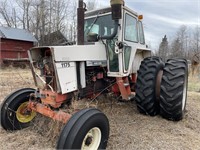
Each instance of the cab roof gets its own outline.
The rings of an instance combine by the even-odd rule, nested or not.
[[[86,11],[85,13],[85,17],[94,16],[102,14],[110,13],[111,11],[111,7],[104,7],[106,8],[102,8],[90,11]],[[129,8],[125,6],[123,6],[123,9],[135,15],[136,16],[138,16],[138,13]]]

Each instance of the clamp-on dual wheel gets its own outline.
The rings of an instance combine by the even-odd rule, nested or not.
[[[135,98],[138,110],[142,113],[149,115],[154,116],[160,113],[162,117],[167,119],[177,121],[182,119],[184,114],[186,104],[187,96],[188,72],[188,68],[187,61],[183,59],[170,59],[165,63],[158,57],[148,57],[143,60],[140,67],[136,84],[136,94]]]

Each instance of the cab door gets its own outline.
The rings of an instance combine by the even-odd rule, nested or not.
[[[142,24],[143,23],[139,20],[137,15],[125,9],[124,9],[123,13],[123,17],[120,21],[120,30],[118,30],[118,37],[115,39],[111,40],[107,40],[107,44],[108,64],[108,76],[123,77],[128,75],[132,73],[136,73],[139,68],[137,67],[140,65],[141,61],[143,58],[142,54],[140,54],[146,47],[144,39],[144,34]],[[121,42],[123,46],[121,48],[117,45]]]
[[[133,58],[135,54],[137,45],[138,43],[138,29],[137,22],[138,22],[137,17],[125,10],[123,12],[123,19],[120,20],[120,25],[121,30],[118,30],[118,38],[116,39],[111,40],[107,40],[107,44],[108,62],[108,76],[112,76],[119,77],[127,76],[130,72],[130,64],[132,64]],[[121,41],[122,47],[118,46],[118,45]]]
[[[124,25],[123,40],[124,46],[122,54],[122,59],[123,73],[125,74],[130,73],[131,66],[135,55],[136,54],[136,50],[139,45],[138,28],[138,21],[137,16],[136,16],[132,14],[127,11],[125,11],[124,16]]]

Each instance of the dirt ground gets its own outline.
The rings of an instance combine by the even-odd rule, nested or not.
[[[200,149],[200,78],[190,76],[188,88],[189,88],[186,112],[184,119],[178,122],[167,121],[159,116],[151,117],[139,114],[137,110],[134,102],[123,103],[117,101],[110,96],[102,96],[91,104],[87,101],[83,100],[84,101],[73,102],[73,108],[84,107],[89,107],[89,105],[93,105],[103,111],[109,119],[110,125],[110,136],[107,150],[131,150],[135,149],[142,150],[164,150],[168,149],[173,150],[192,150]],[[0,127],[0,149],[3,150],[28,150],[37,150],[41,149],[50,150],[55,148],[60,129],[62,128],[62,125],[47,118],[38,115],[28,128],[19,131],[7,132]],[[34,87],[34,86],[30,70],[26,69],[24,70],[11,68],[9,69],[0,70],[0,103],[2,102],[6,95],[15,90],[24,87]]]

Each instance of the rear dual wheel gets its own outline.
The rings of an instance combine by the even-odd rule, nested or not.
[[[171,120],[177,121],[182,119],[184,114],[186,103],[187,95],[188,73],[188,68],[187,61],[183,59],[170,59],[164,64],[160,58],[156,57],[150,57],[144,59],[141,64],[140,68],[138,72],[138,76],[136,86],[136,94],[135,98],[138,109],[141,113],[153,116],[159,113],[164,118]]]
[[[158,57],[147,57],[149,58],[145,58],[141,63],[138,73],[138,75],[136,83],[136,94],[135,99],[137,106],[138,109],[140,113],[148,115],[153,116],[157,115],[159,112],[159,92],[157,89],[161,87],[157,87],[157,84],[159,84],[162,75],[162,71],[164,67],[164,62]]]
[[[167,119],[169,120],[178,121],[182,119],[185,111],[187,96],[188,75],[188,68],[187,61],[183,59],[171,59],[166,62],[164,70],[161,84],[160,103],[160,113],[162,117]]]
[[[30,123],[34,118],[36,114],[34,111],[31,111],[27,110],[28,101],[29,101],[30,94],[35,92],[35,89],[27,88],[23,88],[12,93],[8,96],[5,99],[1,106],[1,126],[6,130],[19,130],[29,126]]]

